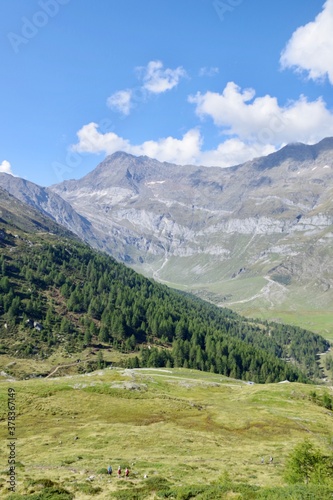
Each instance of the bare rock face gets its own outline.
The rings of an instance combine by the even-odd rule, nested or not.
[[[306,289],[311,291],[305,299],[324,304],[332,303],[333,275],[333,138],[328,138],[313,146],[298,143],[288,145],[276,153],[230,168],[181,166],[119,152],[108,157],[91,172],[80,180],[71,180],[46,188],[0,173],[0,184],[13,195],[46,213],[94,246],[102,249],[147,275],[201,295],[224,305],[261,302],[264,307],[274,307]]]
[[[292,144],[271,155],[227,169],[175,165],[156,161],[146,157],[136,157],[123,153],[112,154],[92,172],[79,181],[66,181],[50,188],[68,201],[77,212],[89,220],[104,240],[105,249],[119,257],[124,253],[135,263],[149,260],[158,255],[168,257],[179,255],[213,254],[226,256],[238,248],[236,240],[231,247],[228,242],[231,236],[267,237],[267,252],[270,247],[270,236],[296,238],[302,235],[319,234],[333,225],[333,205],[330,201],[333,176],[333,139],[326,139],[317,145]]]
[[[92,243],[96,243],[91,227],[91,223],[76,212],[68,202],[48,188],[41,187],[29,181],[4,173],[0,173],[0,186],[17,199],[42,213],[76,234],[83,240]]]

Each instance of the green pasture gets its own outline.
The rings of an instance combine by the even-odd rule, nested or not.
[[[332,413],[311,401],[310,392],[315,389],[319,393],[332,390],[324,387],[289,383],[254,385],[212,374],[183,369],[140,369],[134,370],[107,369],[83,375],[71,375],[60,378],[9,381],[4,378],[0,383],[0,457],[0,496],[6,499],[6,480],[8,447],[7,411],[8,387],[16,390],[16,422],[17,498],[47,498],[47,491],[58,491],[58,498],[81,500],[94,497],[98,500],[113,498],[161,498],[162,491],[169,491],[169,498],[209,498],[209,496],[180,496],[195,484],[202,495],[209,488],[221,488],[230,480],[235,488],[245,483],[248,492],[258,495],[262,488],[283,487],[283,474],[286,457],[296,444],[308,437],[323,450],[331,450],[333,435]],[[117,479],[115,472],[119,465],[130,469],[130,479]],[[114,473],[111,478],[106,473],[106,466],[113,465]],[[265,498],[257,496],[236,496],[232,498]],[[273,463],[268,462],[272,455]]]

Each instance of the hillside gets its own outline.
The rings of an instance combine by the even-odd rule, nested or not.
[[[96,499],[149,500],[160,498],[214,499],[223,498],[281,500],[332,499],[332,486],[315,483],[287,486],[283,477],[288,455],[296,445],[308,439],[325,454],[332,455],[332,412],[323,405],[324,395],[332,403],[332,394],[321,387],[291,383],[287,384],[251,385],[219,375],[182,369],[104,369],[94,373],[47,380],[11,381],[0,381],[0,448],[3,461],[8,457],[7,439],[7,387],[15,390],[17,412],[16,433],[17,437],[16,496],[6,496],[6,470],[0,469],[0,498],[19,500],[27,499],[78,500]],[[119,464],[123,471],[129,466],[130,475],[128,480],[115,478]],[[113,476],[108,477],[105,470],[110,463],[113,468]]]
[[[333,220],[332,190],[333,182],[333,138],[328,138],[313,146],[298,143],[287,145],[276,153],[227,169],[161,163],[148,157],[137,157],[121,152],[111,155],[82,179],[67,181],[49,188],[43,188],[6,174],[0,174],[0,184],[13,195],[45,213],[74,232],[94,247],[104,250],[146,276],[199,296],[216,304],[229,307],[248,316],[290,323],[319,332],[329,339],[333,339],[331,306],[333,302],[333,252],[332,248]]]
[[[51,233],[61,237],[67,237],[79,241],[79,239],[76,235],[59,224],[55,223],[49,216],[45,215],[38,210],[32,208],[27,204],[22,202],[10,194],[0,186],[0,222],[3,228],[9,227],[14,233],[15,229],[27,233]]]
[[[271,155],[228,169],[173,165],[142,157],[137,158],[123,153],[115,153],[82,179],[53,186],[52,190],[68,201],[77,211],[91,222],[105,250],[144,274],[174,287],[189,291],[220,305],[228,306],[249,316],[269,318],[300,325],[320,332],[329,338],[333,338],[331,307],[333,300],[333,255],[332,251],[333,209],[332,200],[333,178],[333,138],[328,138],[316,145],[292,144]]]
[[[57,234],[60,230],[59,225],[64,227],[67,231],[76,234],[80,239],[98,247],[98,244],[95,239],[90,223],[83,217],[76,213],[71,206],[65,200],[48,189],[37,185],[24,179],[0,172],[0,203],[6,203],[5,208],[9,207],[6,193],[11,194],[13,198],[9,198],[14,201],[14,210],[19,201],[23,203],[20,210],[26,206],[26,214],[33,213],[32,217],[37,220],[41,218],[48,227],[57,227]],[[39,211],[40,215],[36,215]]]
[[[286,379],[303,381],[321,376],[316,355],[327,350],[330,345],[322,337],[295,327],[247,320],[227,309],[220,308],[150,281],[106,255],[97,252],[77,241],[48,232],[24,232],[3,219],[0,226],[1,234],[0,283],[0,351],[10,365],[8,357],[34,359],[41,363],[60,352],[66,357],[85,351],[85,364],[77,366],[84,371],[104,364],[103,351],[108,358],[119,352],[125,356],[122,362],[129,366],[181,366],[209,371],[256,382],[272,382]],[[24,212],[18,210],[17,218],[25,218]],[[19,368],[19,364],[11,368],[13,375]],[[36,373],[43,373],[40,366]]]

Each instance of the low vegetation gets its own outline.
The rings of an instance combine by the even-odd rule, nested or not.
[[[17,486],[15,494],[8,495],[8,500],[39,499],[85,500],[92,497],[97,500],[116,499],[202,499],[225,498],[256,499],[332,499],[332,450],[333,440],[332,411],[313,400],[313,390],[321,401],[327,392],[332,398],[332,391],[319,386],[295,383],[265,384],[251,384],[215,374],[186,369],[114,369],[58,378],[0,382],[0,498],[7,498],[7,387],[15,388],[17,413],[16,428],[16,472]],[[130,468],[129,479],[115,477],[118,465]],[[113,468],[112,477],[106,473],[109,463]]]
[[[300,483],[310,484],[308,483],[322,484],[329,483],[333,478],[333,454],[325,455],[318,449],[314,447],[310,440],[306,439],[298,445],[295,448],[289,455],[285,471],[285,477],[287,481],[293,484]]]
[[[332,499],[333,394],[331,388],[314,384],[324,376],[329,378],[333,368],[332,355],[318,356],[329,350],[329,343],[321,336],[295,326],[245,319],[229,309],[222,309],[187,294],[175,291],[149,280],[80,242],[66,231],[30,209],[26,212],[0,191],[7,204],[0,200],[0,414],[0,496],[12,500],[84,500],[88,498],[129,500],[238,498],[243,499]],[[8,447],[10,411],[15,411],[15,493],[8,494]],[[114,477],[118,466],[130,468],[129,479]],[[8,403],[8,394],[15,393],[15,405]],[[113,465],[113,476],[106,474],[109,463]]]

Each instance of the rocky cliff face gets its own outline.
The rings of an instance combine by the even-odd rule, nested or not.
[[[59,224],[78,235],[83,240],[98,247],[90,222],[76,212],[67,201],[49,189],[42,187],[23,179],[4,173],[0,173],[0,186],[20,201],[32,207],[48,217],[50,217]]]
[[[271,308],[273,313],[291,305],[299,310],[310,307],[329,308],[333,302],[333,199],[333,138],[328,138],[315,145],[291,144],[276,153],[227,169],[175,165],[119,152],[107,157],[96,169],[80,180],[67,181],[40,191],[29,183],[13,188],[20,181],[4,174],[0,178],[1,185],[15,196],[37,206],[93,245],[101,248],[145,274],[178,287],[197,293],[218,303],[237,308],[243,312],[258,313]]]
[[[148,260],[150,255],[168,255],[206,253],[226,254],[223,240],[230,235],[262,236],[318,233],[333,225],[333,205],[331,201],[333,174],[333,139],[326,139],[317,145],[309,146],[298,144],[287,146],[277,153],[228,169],[172,165],[143,157],[137,158],[124,153],[117,153],[109,157],[92,172],[79,181],[68,181],[50,188],[69,203],[77,212],[86,218],[105,240],[106,249],[120,258],[130,260],[134,263]]]
[[[288,308],[291,303],[307,308],[328,307],[333,303],[333,254],[332,250],[333,224],[333,138],[328,138],[315,145],[292,144],[271,155],[227,169],[172,165],[147,158],[118,153],[110,156],[82,180],[65,182],[50,189],[68,201],[77,212],[89,220],[106,250],[140,271],[166,283],[186,289],[222,304],[237,308],[243,312],[259,313],[264,309]]]

